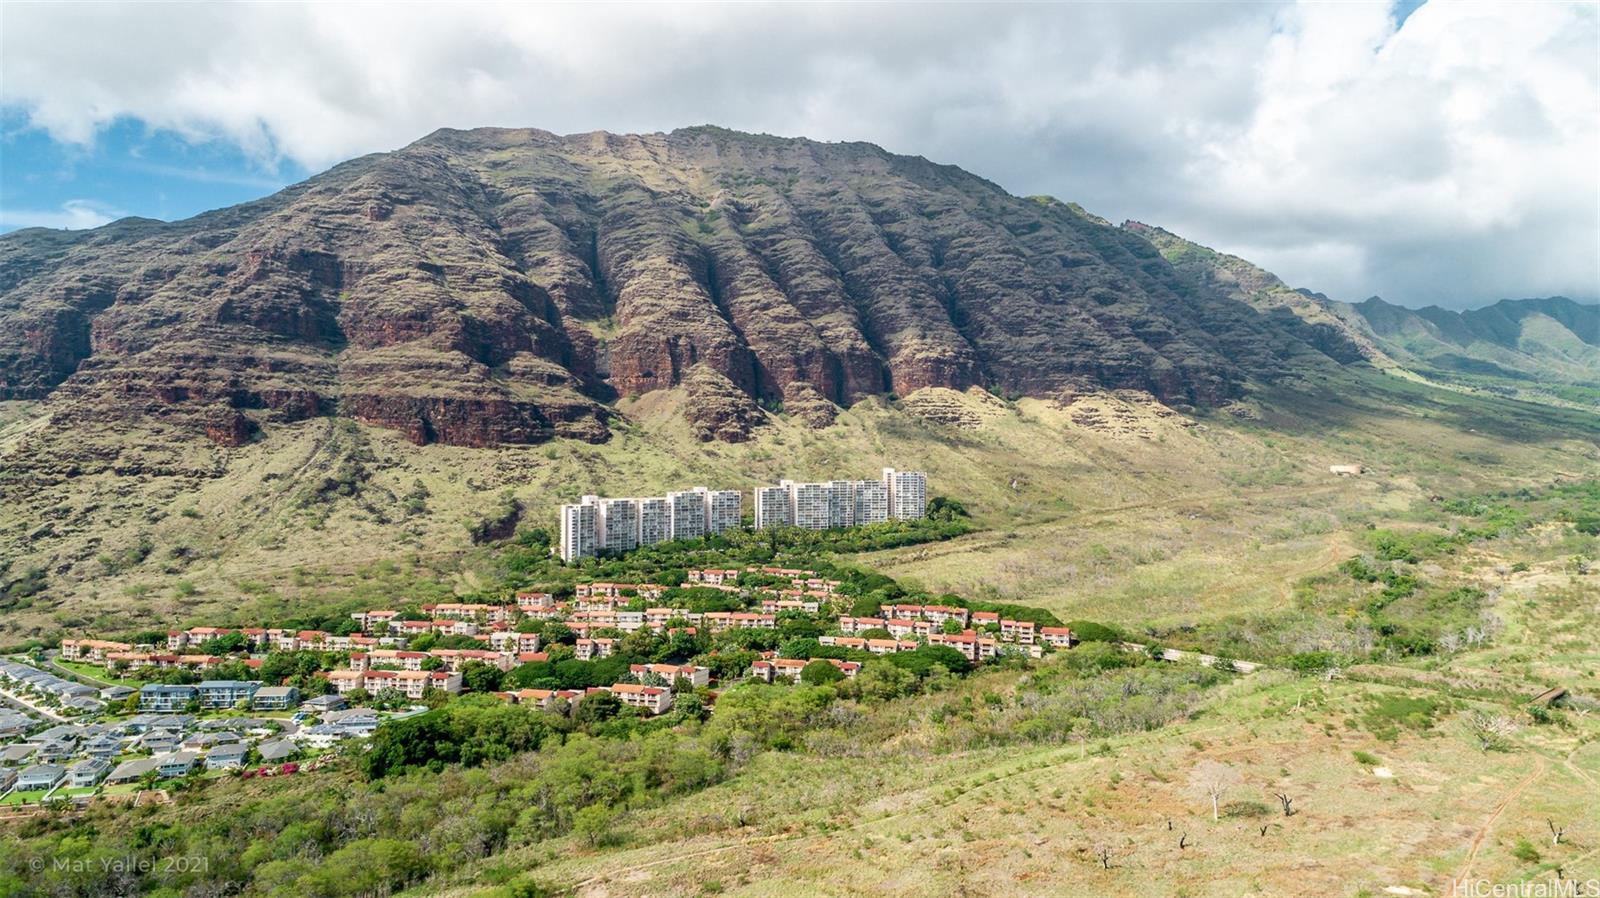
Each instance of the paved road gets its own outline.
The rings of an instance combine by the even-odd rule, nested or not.
[[[0,697],[7,702],[57,722],[65,722],[66,718],[34,703],[7,689],[0,687]]]
[[[1163,649],[1162,658],[1169,661],[1196,660],[1201,664],[1207,666],[1214,666],[1219,659],[1215,656],[1196,652],[1173,649]],[[1233,669],[1240,673],[1252,673],[1264,666],[1257,663],[1234,659],[1232,663]],[[1131,651],[1146,651],[1146,645],[1137,643],[1123,642],[1122,647]]]

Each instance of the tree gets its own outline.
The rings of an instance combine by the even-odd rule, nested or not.
[[[574,720],[580,724],[589,725],[605,722],[617,716],[623,707],[620,698],[609,691],[601,691],[585,695],[578,703],[573,715]]]
[[[575,835],[580,836],[590,848],[597,848],[609,839],[613,824],[620,814],[613,806],[602,803],[594,803],[580,809],[573,815],[572,829]]]
[[[1512,719],[1502,714],[1493,714],[1475,710],[1465,721],[1465,727],[1481,751],[1502,751],[1508,747],[1510,738],[1516,730],[1516,724]]]
[[[1212,808],[1214,821],[1219,820],[1219,807],[1221,798],[1232,788],[1240,784],[1242,777],[1236,769],[1229,765],[1208,759],[1199,763],[1191,773],[1189,782],[1191,790],[1198,795],[1209,798]]]
[[[462,684],[465,689],[479,693],[497,692],[501,687],[505,674],[500,668],[482,661],[473,660],[466,663],[461,667]]]
[[[1285,817],[1292,816],[1294,812],[1292,808],[1293,799],[1285,793],[1281,792],[1275,794],[1281,805]]]
[[[880,661],[866,663],[854,679],[847,683],[854,693],[867,700],[889,700],[911,692],[916,677],[893,664]]]
[[[845,675],[841,670],[829,661],[824,659],[810,661],[801,671],[801,681],[807,685],[819,686],[832,684],[844,679]]]

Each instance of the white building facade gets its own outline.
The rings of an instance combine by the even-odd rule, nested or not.
[[[925,517],[927,512],[927,480],[924,472],[901,471],[891,468],[883,468],[882,479],[888,491],[888,502],[891,517],[898,520],[919,519]]]
[[[707,533],[707,506],[705,492],[702,487],[699,491],[694,490],[668,493],[666,497],[669,511],[669,528],[672,539],[699,539]]]
[[[598,540],[600,548],[610,554],[619,554],[634,550],[639,546],[639,500],[631,498],[597,499],[598,513]]]
[[[597,505],[586,502],[562,505],[560,511],[561,519],[560,528],[561,532],[560,553],[563,561],[570,564],[584,557],[595,557],[598,553],[597,524]]]

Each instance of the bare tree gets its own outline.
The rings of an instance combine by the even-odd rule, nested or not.
[[[1294,812],[1292,808],[1293,798],[1284,793],[1280,792],[1275,794],[1282,807],[1285,817],[1292,816]]]
[[[1230,789],[1238,785],[1242,779],[1240,773],[1230,765],[1211,760],[1206,760],[1197,764],[1190,777],[1190,787],[1195,793],[1210,799],[1214,822],[1220,818],[1220,800]]]
[[[1260,828],[1260,836],[1265,837],[1271,825],[1270,823],[1268,824],[1263,824]]]
[[[1187,832],[1184,832],[1180,837],[1179,846],[1180,850],[1186,849],[1187,841]]]
[[[1115,853],[1115,848],[1109,842],[1099,844],[1095,849],[1095,855],[1102,865],[1103,869],[1107,870],[1111,869]]]
[[[1552,834],[1552,846],[1559,846],[1564,835],[1566,827],[1564,826],[1559,828],[1554,824],[1553,820],[1546,820]]]
[[[1510,737],[1515,733],[1517,726],[1514,720],[1503,714],[1493,714],[1475,710],[1465,721],[1466,730],[1477,743],[1481,751],[1502,750],[1507,747]]]

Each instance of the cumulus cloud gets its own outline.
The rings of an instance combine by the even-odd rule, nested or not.
[[[4,102],[59,140],[86,144],[121,116],[200,140],[230,140],[270,168],[284,158],[317,168],[360,153],[396,148],[438,127],[531,126],[557,131],[651,131],[702,123],[828,140],[862,140],[964,166],[1018,193],[1051,193],[1113,218],[1137,217],[1262,263],[1292,282],[1353,299],[1376,292],[1407,303],[1473,304],[1506,295],[1600,295],[1600,210],[1596,9],[1593,5],[1428,3],[1403,21],[1381,4],[890,5],[620,4],[572,5],[281,4],[185,5],[11,5],[1,27]]]
[[[126,212],[93,200],[73,199],[65,202],[58,209],[17,209],[0,203],[0,228],[42,227],[60,229],[81,229],[97,227],[126,216]]]

